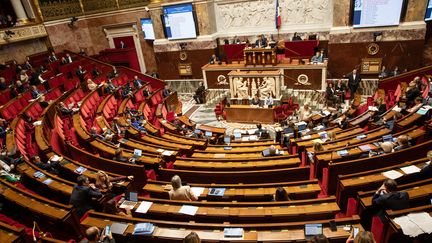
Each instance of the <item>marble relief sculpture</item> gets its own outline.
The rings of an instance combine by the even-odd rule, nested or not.
[[[255,1],[245,1],[232,3],[231,1],[222,1],[217,4],[217,13],[219,22],[218,27],[221,30],[231,30],[254,26],[255,27],[266,27],[274,25],[274,16],[275,0],[257,0]],[[279,2],[281,8],[282,26],[286,25],[307,24],[314,24],[331,23],[332,21],[330,17],[332,16],[330,0],[314,0],[310,1],[296,0],[284,0]]]

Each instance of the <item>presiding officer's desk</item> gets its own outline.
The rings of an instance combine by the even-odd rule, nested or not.
[[[233,122],[254,123],[258,122],[261,123],[274,123],[274,112],[273,108],[263,108],[254,106],[244,105],[232,105],[229,107],[225,107],[226,115],[226,122]]]

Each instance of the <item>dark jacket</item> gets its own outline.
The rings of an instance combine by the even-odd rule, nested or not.
[[[374,195],[372,199],[372,204],[375,205],[379,206],[382,210],[399,210],[409,208],[409,196],[407,192],[390,192],[392,193],[382,194],[374,194]]]
[[[92,198],[98,198],[102,197],[102,193],[98,190],[93,189],[87,186],[82,186],[76,185],[73,190],[72,193],[69,204],[70,204],[74,205],[72,206],[77,209],[77,215],[80,219],[88,210],[92,209]]]

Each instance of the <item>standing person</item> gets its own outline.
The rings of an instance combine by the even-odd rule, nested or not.
[[[204,103],[205,93],[205,87],[203,83],[204,82],[200,82],[200,84],[196,91],[195,90],[195,95],[193,97],[197,104],[201,104]]]
[[[357,69],[353,69],[352,73],[348,76],[348,85],[351,92],[351,99],[353,99],[356,92],[358,88],[361,81],[361,77],[360,76],[357,72]]]
[[[74,188],[71,195],[70,201],[69,203],[73,205],[73,207],[77,209],[77,215],[80,219],[88,210],[92,209],[92,199],[94,198],[98,198],[102,197],[102,193],[96,188],[94,184],[90,184],[89,180],[86,176],[80,175],[77,180],[77,184]]]

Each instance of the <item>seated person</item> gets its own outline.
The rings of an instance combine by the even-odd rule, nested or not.
[[[118,136],[123,137],[125,135],[126,131],[127,125],[123,125],[119,123],[119,118],[117,117],[115,117],[112,122],[111,128],[112,128],[114,133]]]
[[[138,89],[142,87],[143,86],[143,82],[142,80],[138,78],[139,77],[135,75],[133,81],[133,85],[135,89]]]
[[[310,108],[308,103],[305,103],[304,106],[299,109],[299,120],[302,121],[308,121],[309,119],[312,114],[312,112]]]
[[[414,102],[415,98],[421,96],[421,90],[418,88],[415,80],[414,80],[410,82],[409,85],[406,90],[405,95],[407,104],[410,106],[415,103]]]
[[[57,111],[63,116],[71,115],[73,112],[73,110],[68,108],[63,102],[59,102],[57,107]]]
[[[96,175],[96,180],[95,185],[100,191],[104,193],[112,190],[113,184],[112,182],[121,181],[127,180],[132,181],[134,177],[132,176],[127,176],[111,177],[105,172],[101,170],[99,170]]]
[[[269,93],[268,97],[266,97],[264,101],[264,105],[269,106],[267,107],[272,107],[274,105],[274,101],[272,95],[270,94]]]
[[[134,117],[131,118],[131,123],[132,127],[133,127],[143,133],[146,133],[147,132],[144,126],[143,126],[144,124],[142,123]],[[144,122],[146,122],[145,120]]]
[[[202,138],[202,132],[199,130],[196,132],[190,129],[186,129],[185,134],[186,137],[193,138]]]
[[[0,77],[0,90],[4,90],[7,89],[8,85],[6,83],[6,79],[4,77]]]
[[[298,32],[295,32],[292,38],[292,41],[302,41],[301,35],[300,37],[297,33]]]
[[[419,173],[419,178],[432,178],[432,150],[431,150],[427,152],[427,157],[429,160],[427,165],[423,167]]]
[[[311,238],[308,242],[309,243],[329,243],[329,242],[326,236],[321,234],[317,235],[316,235]]]
[[[46,162],[42,162],[40,157],[36,155],[32,157],[32,161],[35,165],[43,170],[47,171],[49,173],[56,174],[54,175],[59,175],[59,161],[63,160],[62,159],[62,157],[54,156],[50,158],[51,159]]]
[[[32,87],[31,85],[31,93],[32,99],[36,99],[37,98],[44,93],[41,92],[41,90],[40,92],[34,84]]]
[[[191,233],[190,233],[184,238],[183,243],[201,243],[201,239],[199,238],[198,234],[192,231]]]
[[[96,139],[105,140],[105,137],[99,134],[98,135],[97,128],[95,127],[91,127],[89,133],[90,131],[90,136],[94,139]]]
[[[113,84],[111,81],[107,81],[109,82],[103,83],[103,92],[106,94],[113,94],[116,90],[117,89]]]
[[[380,211],[378,215],[383,215],[384,211],[389,209],[394,210],[399,210],[409,208],[409,196],[407,192],[397,192],[397,184],[395,180],[391,179],[386,179],[380,188],[377,190],[372,199],[372,204],[378,206]]]
[[[315,57],[314,55],[311,59],[311,63],[322,63],[323,61],[323,56],[322,56],[320,51],[317,51]]]
[[[262,128],[262,124],[259,123],[256,125],[257,129],[255,132],[255,136],[256,134],[259,139],[264,135],[266,135],[267,132],[268,131]]]
[[[7,134],[8,133],[12,130],[9,127],[8,123],[4,119],[0,118],[0,141],[2,146],[6,146],[6,142]]]
[[[373,235],[370,231],[360,231],[355,238],[352,233],[350,236],[346,241],[346,243],[376,243],[376,242]],[[320,241],[319,243],[321,243]]]
[[[287,191],[282,187],[278,187],[276,190],[274,197],[274,201],[288,201],[289,199]]]
[[[92,201],[95,197],[97,199],[102,197],[102,193],[96,188],[94,184],[90,184],[89,179],[85,176],[82,175],[77,178],[77,185],[73,189],[70,200],[69,204],[72,204],[76,211],[78,217],[81,218],[88,210],[92,209]]]
[[[152,93],[148,88],[149,87],[145,87],[143,90],[143,95],[147,100],[149,97]]]
[[[394,151],[397,151],[408,148],[411,146],[409,142],[409,139],[407,135],[400,135],[397,139],[396,144],[397,142],[397,146],[394,149]]]
[[[118,148],[117,150],[116,148],[115,154],[113,158],[113,160],[121,162],[128,162],[134,164],[135,164],[135,159],[133,158],[128,159],[128,158],[123,156],[123,148]]]
[[[42,95],[41,96],[40,95],[38,99],[39,105],[43,108],[44,108],[48,107],[51,102],[52,101],[47,101],[46,102],[45,97],[46,96]]]
[[[10,167],[7,163],[2,160],[0,160],[0,178],[2,178],[11,183],[13,183],[19,181],[19,176],[16,175],[10,172],[12,171],[14,167],[11,166],[15,165],[13,163]]]
[[[87,86],[88,90],[93,91],[95,91],[98,87],[99,86],[90,79],[87,79]]]
[[[416,97],[414,101],[414,105],[411,108],[407,109],[408,114],[409,113],[413,113],[418,111],[423,105],[423,98],[421,97]]]
[[[251,104],[254,105],[259,106],[260,104],[260,100],[256,94],[251,101]]]
[[[263,151],[262,152],[263,157],[279,156],[280,155],[280,151],[273,145],[272,145],[267,149],[266,149]]]
[[[115,239],[112,237],[112,233],[110,230],[109,234],[107,234],[104,232],[101,233],[97,227],[93,226],[89,228],[88,228],[85,233],[86,233],[86,238],[80,241],[80,243],[95,243],[99,242],[104,243],[115,243]]]
[[[255,47],[260,48],[266,47],[268,45],[267,41],[267,37],[266,39],[263,34],[261,35],[259,35],[258,38],[255,43]]]
[[[165,98],[169,96],[172,92],[170,89],[170,86],[169,85],[165,85],[164,89],[162,93],[163,94],[163,98]]]
[[[212,64],[219,63],[220,60],[219,59],[215,54],[212,54],[211,59],[210,57],[209,63]]]
[[[103,212],[104,213],[120,216],[126,217],[127,218],[131,218],[133,217],[130,208],[126,208],[123,210],[119,208],[118,200],[117,202],[115,199],[116,198],[113,198],[104,203]]]
[[[194,195],[190,188],[190,186],[182,186],[181,178],[177,175],[174,175],[171,180],[171,184],[172,188],[169,192],[169,196],[170,200],[190,201],[196,201],[198,200],[197,196]]]

